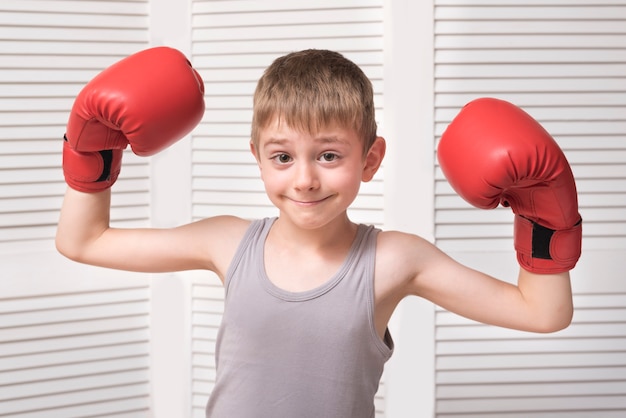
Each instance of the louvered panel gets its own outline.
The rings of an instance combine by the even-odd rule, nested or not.
[[[620,34],[620,15],[616,15],[614,20],[607,16],[604,20],[597,21],[581,19],[561,20],[557,17],[551,20],[542,20],[536,12],[538,8],[542,14],[545,7],[539,6],[531,11],[533,7],[526,6],[518,1],[518,7],[507,7],[508,15],[504,16],[501,9],[496,12],[500,19],[493,19],[489,17],[478,19],[469,17],[449,20],[440,20],[436,22],[436,31],[445,32],[467,33],[468,35],[501,34],[543,34],[548,37],[555,34],[560,35],[571,33],[588,33],[592,35],[600,34],[601,35],[615,33]],[[526,20],[514,18],[520,10],[527,10],[535,18]],[[458,7],[463,10],[461,16],[474,14],[470,12],[474,9],[488,10],[488,8],[468,7]],[[584,9],[588,10],[603,9],[595,4],[589,7],[589,3]],[[561,9],[562,11],[570,9],[566,4]],[[439,6],[436,10],[440,11],[443,7]],[[445,19],[445,15],[441,13],[442,19]],[[500,6],[493,4],[494,9]],[[514,55],[506,55],[512,58]],[[592,53],[592,57],[597,56]],[[543,51],[539,54],[547,52]]]
[[[521,106],[534,117],[554,136],[566,153],[576,177],[581,213],[584,219],[584,252],[581,261],[582,276],[573,276],[575,314],[572,326],[556,334],[538,335],[477,324],[440,309],[436,313],[436,417],[553,417],[622,416],[626,409],[626,300],[617,265],[602,264],[603,252],[613,250],[618,258],[626,247],[626,113],[626,39],[622,30],[626,24],[626,1],[612,0],[602,2],[559,0],[435,0],[435,130],[437,139],[464,103],[481,96],[500,97]],[[437,244],[443,249],[485,271],[499,270],[499,263],[516,265],[512,244],[512,215],[508,209],[475,210],[455,194],[436,165],[435,170],[435,215]],[[597,273],[590,272],[587,264],[596,266]],[[510,253],[502,254],[502,248],[511,248]]]
[[[553,411],[545,413],[533,411],[533,412],[529,414],[528,412],[518,413],[512,412],[505,415],[499,415],[499,417],[512,418],[529,418],[530,415],[532,418],[590,418],[591,416],[595,417],[610,418],[623,418],[623,412],[606,410],[607,411],[602,411],[601,415],[597,415],[597,413],[590,415],[589,411],[582,408],[580,410],[574,411],[570,411],[566,413],[561,413],[557,411]],[[459,413],[455,413],[454,418],[476,418],[476,415]]]
[[[364,50],[371,47],[378,49],[382,49],[382,39],[376,39],[372,40],[365,38],[353,37],[355,38],[322,38],[315,40],[314,44],[316,48],[325,49],[334,49],[339,51]],[[214,55],[218,54],[237,53],[242,54],[250,50],[249,46],[249,42],[245,41],[238,42],[234,41],[226,45],[216,44],[202,44],[197,46],[194,51],[199,54],[207,54]],[[295,38],[287,39],[281,41],[281,47],[286,51],[290,51],[302,49],[313,45],[310,41]],[[255,51],[267,53],[274,57],[277,57],[274,52],[276,48],[276,40],[259,40],[255,42],[258,47]],[[297,27],[302,29],[302,26]]]
[[[572,326],[558,333],[539,336],[480,325],[442,310],[437,310],[437,383],[438,417],[453,416],[479,417],[494,413],[503,417],[517,417],[524,413],[534,416],[574,416],[579,410],[593,411],[593,416],[602,416],[626,409],[626,292],[609,294],[578,294],[574,300],[576,309]]]
[[[625,36],[621,34],[597,34],[592,37],[576,34],[569,35],[553,34],[545,37],[545,34],[531,33],[526,34],[523,39],[516,35],[504,33],[496,39],[483,34],[476,34],[472,39],[482,48],[499,48],[503,43],[512,47],[531,48],[569,48],[572,44],[583,45],[587,48],[595,48],[618,47],[623,45]],[[435,47],[442,50],[454,47],[463,41],[463,35],[451,34],[437,36]],[[532,64],[520,69],[513,65],[509,65],[513,73],[510,75],[520,74],[528,67],[530,76],[543,75],[546,74],[538,70],[543,69],[549,73],[554,70],[553,66],[537,64]],[[565,71],[571,72],[567,75],[593,75],[598,69],[583,63],[578,63]],[[464,64],[460,66],[470,70],[483,70],[488,72],[495,71],[486,65],[480,65],[476,68]],[[624,66],[618,63],[612,65],[613,70]],[[442,69],[442,71],[455,71],[455,69]],[[500,69],[504,64],[498,64],[496,68]],[[587,73],[584,69],[590,70],[591,74]],[[607,75],[611,75],[611,71]]]
[[[324,25],[314,24],[309,30],[309,35],[313,37],[323,37],[329,32],[339,36],[355,37],[356,36],[369,36],[373,33],[380,31],[380,23],[375,21],[369,22],[364,22],[358,21],[348,27],[343,22],[337,23],[330,22]],[[254,37],[256,33],[254,27],[242,27],[234,36],[228,28],[210,26],[196,30],[199,37],[216,40],[246,40]],[[298,26],[295,22],[291,21],[283,25],[264,28],[264,32],[268,37],[272,37],[276,39],[285,38],[289,39],[284,33]]]
[[[6,248],[14,251],[19,244],[26,249],[38,241],[40,246],[52,244],[61,198],[65,189],[61,168],[61,140],[73,99],[84,84],[101,70],[121,58],[148,46],[149,4],[148,0],[104,1],[55,1],[5,0],[0,14],[0,126],[0,196],[5,204],[0,206],[0,249]],[[116,207],[113,222],[135,220],[142,226],[149,217],[148,205],[138,197],[135,205]],[[133,163],[144,168],[138,170],[125,165],[120,183],[124,182],[124,176],[134,172],[134,178],[147,179],[147,159]],[[148,191],[147,180],[137,191],[140,196]],[[124,184],[114,190],[124,194]]]
[[[626,220],[621,213],[626,213],[626,151],[624,137],[626,130],[626,79],[622,70],[626,65],[626,41],[622,29],[626,23],[626,3],[617,1],[596,3],[498,1],[474,3],[454,2],[449,4],[437,1],[435,49],[436,133],[438,137],[464,103],[479,96],[495,96],[509,100],[521,106],[542,123],[561,145],[572,165],[580,195],[581,213],[585,221],[585,243],[588,248],[623,248],[626,241]],[[459,212],[450,208],[459,209],[469,207],[462,199],[457,199],[438,169],[436,178],[437,202],[444,200],[451,206],[438,209],[436,232],[439,247],[452,251],[466,247],[475,238],[487,244],[486,250],[497,249],[501,242],[482,241],[481,233],[492,234],[479,210],[469,209],[462,218],[467,227],[459,230],[456,238],[453,224],[449,223]],[[512,228],[502,224],[501,231],[512,237]]]
[[[215,382],[215,346],[223,309],[224,290],[220,282],[216,278],[212,281],[198,282],[192,286],[192,316],[191,320],[192,334],[192,382],[191,395],[192,417],[204,417],[204,410],[208,396]]]
[[[584,25],[601,25],[603,21],[614,21],[626,18],[626,13],[617,1],[615,5],[593,3],[591,7],[589,2],[578,6],[565,1],[558,5],[552,5],[547,2],[540,4],[542,14],[538,14],[536,7],[527,7],[528,3],[520,1],[502,1],[489,4],[480,4],[480,2],[466,3],[469,7],[437,7],[435,13],[435,19],[442,24],[451,24],[456,21],[464,22],[469,20],[473,22],[492,21],[494,25],[504,25],[510,22],[519,22],[528,26],[544,22],[549,22],[556,26],[563,25],[575,25],[579,22]],[[494,6],[507,6],[505,14],[502,9]],[[538,30],[530,30],[529,32],[536,34]],[[483,33],[487,30],[480,30],[479,33]]]
[[[115,415],[120,412],[134,411],[135,414],[146,416],[148,404],[146,396],[149,389],[148,383],[143,383],[121,385],[93,390],[85,389],[75,393],[64,393],[57,395],[38,396],[36,400],[28,399],[20,399],[12,401],[3,402],[0,412],[6,416],[13,416],[21,418],[25,416],[41,416],[42,412],[35,409],[53,410],[61,416],[70,416],[79,417],[87,414],[104,415]],[[21,411],[34,411],[31,413],[21,413]],[[67,404],[76,406],[67,408]],[[120,403],[116,405],[118,398]]]
[[[614,91],[617,80],[608,77],[592,79],[578,78],[574,80],[568,79],[547,79],[535,78],[531,79],[521,78],[509,78],[502,80],[476,80],[472,83],[468,83],[464,80],[446,80],[435,85],[438,91],[442,93],[456,92],[463,93],[470,93],[484,91],[496,93],[506,93],[512,90],[531,90],[539,93],[543,92],[562,91],[566,91],[571,88],[572,82],[576,82],[576,90],[580,92]],[[489,53],[489,58],[496,58],[493,54]],[[626,55],[622,58],[626,61]]]
[[[275,58],[291,51],[309,48],[325,48],[339,51],[360,65],[374,84],[377,119],[381,121],[384,104],[382,74],[383,50],[383,2],[379,0],[355,0],[294,2],[282,0],[270,2],[242,1],[192,1],[192,59],[205,81],[207,110],[200,126],[194,131],[193,144],[192,217],[196,219],[228,213],[245,218],[275,216],[277,212],[265,194],[255,161],[249,150],[250,123],[252,116],[252,95],[257,82],[263,71]],[[203,416],[204,406],[213,384],[214,370],[206,367],[213,364],[213,335],[219,323],[221,308],[216,300],[212,300],[211,314],[195,317],[208,323],[197,329],[198,335],[194,340],[194,347],[202,347],[201,352],[195,354],[193,370],[194,382],[193,406],[194,416]],[[382,169],[375,181],[364,186],[350,213],[354,221],[383,225],[383,180]],[[384,410],[384,401],[381,396],[377,401],[377,409]],[[201,337],[205,332],[209,337]]]
[[[613,106],[619,107],[626,105],[626,99],[621,91],[611,92],[582,92],[570,91],[568,92],[552,92],[549,94],[543,94],[541,103],[536,102],[536,95],[531,92],[508,92],[507,97],[509,101],[513,102],[522,107],[531,106],[539,107],[552,106],[557,107],[556,112],[560,111],[559,106],[566,112],[571,108],[566,107],[562,107],[570,101],[584,103],[588,108],[581,107],[581,113],[588,109],[595,109],[596,107]],[[459,93],[455,94],[439,94],[435,96],[435,109],[436,113],[447,107],[451,113],[455,115],[463,104],[475,98],[476,94],[464,93]],[[586,111],[587,116],[595,113]],[[573,111],[577,111],[576,107],[572,107]],[[445,123],[439,119],[440,123]]]
[[[10,417],[31,417],[45,415],[69,417],[106,415],[123,416],[147,416],[150,404],[149,377],[149,286],[27,296],[0,299],[0,384],[3,389],[0,393],[0,415]]]

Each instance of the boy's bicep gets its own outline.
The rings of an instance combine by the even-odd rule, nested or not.
[[[517,284],[499,279],[462,265],[440,251],[435,251],[428,258],[421,272],[415,277],[414,293],[429,300],[445,309],[475,321],[503,327],[535,332],[552,332],[566,326],[571,319],[571,293],[568,274],[541,275],[533,274],[521,269]]]
[[[57,247],[62,254],[75,261],[82,263],[96,266],[128,271],[149,272],[160,272],[180,270],[192,265],[194,244],[191,239],[190,231],[174,229],[170,230],[148,229],[130,229],[112,228],[108,226],[108,222],[99,226],[90,227],[87,223],[62,221],[59,225],[57,236]]]
[[[413,294],[422,297],[447,310],[473,320],[485,323],[507,326],[507,324],[498,322],[504,312],[512,307],[508,301],[518,297],[516,287],[508,283],[496,279],[459,263],[440,251],[434,251],[424,264],[423,268],[415,278],[412,284]]]
[[[494,298],[498,298],[503,301],[511,296],[511,292],[516,292],[515,287],[464,265],[458,262],[430,243],[425,243],[419,247],[419,253],[415,253],[412,258],[416,264],[416,273],[408,283],[407,288],[407,293],[424,298],[445,309],[463,316],[483,322],[493,322],[492,315],[497,317],[498,303]]]
[[[471,270],[456,261],[432,244],[428,243],[421,246],[419,256],[416,254],[413,258],[417,264],[415,274],[409,284],[410,288],[410,293],[430,300],[438,304],[445,303],[446,300],[455,298],[462,293],[462,286],[459,286]]]
[[[200,269],[213,271],[222,278],[247,228],[249,221],[230,216],[219,216],[201,220],[174,228],[166,229],[138,229],[134,230],[112,229],[108,232],[112,235],[121,234],[125,242],[124,246],[133,256],[126,259],[127,264],[139,267],[140,271],[158,272],[179,271]],[[112,242],[119,242],[123,240],[115,237]]]
[[[245,230],[246,222],[232,217],[218,217],[168,229],[137,228],[131,229],[111,228],[109,224],[110,193],[108,190],[100,193],[82,193],[68,188],[64,201],[57,231],[56,241],[57,249],[65,256],[75,261],[87,264],[122,270],[145,272],[163,272],[196,269],[207,269],[217,271],[221,266],[218,258],[228,255],[229,247]]]

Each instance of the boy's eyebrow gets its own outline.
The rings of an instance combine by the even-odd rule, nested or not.
[[[342,144],[349,144],[349,142],[344,140],[339,137],[334,135],[329,136],[323,135],[325,136],[318,136],[314,138],[315,142],[327,144],[337,143]],[[271,137],[264,141],[264,145],[283,145],[290,141],[285,138],[275,137]]]
[[[346,144],[349,142],[344,140],[339,137],[332,135],[334,136],[320,136],[315,138],[316,143],[317,142],[324,143],[339,143]]]
[[[280,138],[276,138],[270,137],[272,138],[268,138],[265,142],[264,145],[273,145],[271,144],[281,145],[287,142],[287,139]]]

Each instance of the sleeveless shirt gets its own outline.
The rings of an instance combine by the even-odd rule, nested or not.
[[[225,306],[216,344],[216,382],[206,408],[206,418],[373,418],[375,414],[374,400],[385,363],[393,353],[393,341],[387,329],[384,340],[377,335],[374,323],[374,271],[377,229],[371,226],[359,225],[355,239],[347,256],[339,270],[321,286],[305,292],[289,292],[274,285],[267,276],[264,266],[264,243],[275,218],[267,218],[253,221],[239,245],[225,278]]]

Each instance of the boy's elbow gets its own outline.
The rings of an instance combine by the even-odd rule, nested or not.
[[[81,246],[75,244],[70,240],[57,232],[55,239],[55,245],[56,249],[60,254],[69,259],[76,262],[82,262],[82,252],[79,247]]]
[[[552,333],[560,331],[566,329],[572,323],[573,315],[573,307],[571,306],[560,309],[556,312],[550,315],[547,315],[540,323],[535,332],[544,333]]]
[[[571,318],[567,319],[562,319],[549,322],[549,323],[541,328],[538,332],[543,333],[553,333],[564,330],[564,329],[568,328],[571,323]]]
[[[57,252],[67,258],[75,261],[73,256],[71,255],[73,254],[64,240],[57,235],[55,239],[55,245]]]

